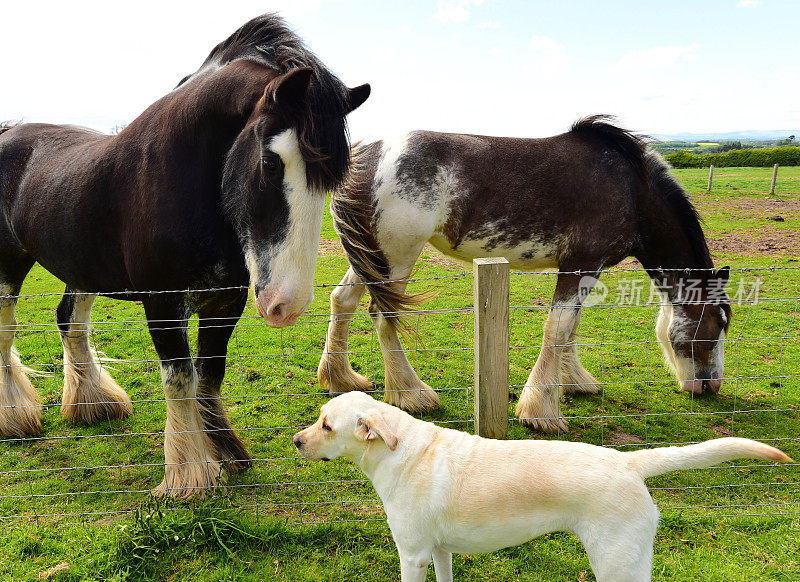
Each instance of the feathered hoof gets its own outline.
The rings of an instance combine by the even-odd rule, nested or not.
[[[232,430],[225,432],[225,439],[211,438],[217,451],[217,455],[228,473],[233,474],[237,474],[245,471],[251,468],[253,463],[252,458],[242,442]]]
[[[562,384],[563,391],[568,394],[597,394],[600,390],[600,384],[596,380],[588,382],[586,381],[581,381],[573,380],[566,383]]]
[[[572,394],[597,394],[600,390],[600,383],[578,362],[570,362],[567,367],[562,368],[561,377],[561,387],[565,393]]]
[[[558,410],[548,411],[543,410],[542,400],[538,400],[534,395],[526,390],[521,397],[516,407],[516,414],[519,420],[522,425],[537,431],[552,434],[566,433],[569,429],[567,421],[563,418]]]
[[[440,400],[436,392],[428,385],[420,381],[418,387],[414,388],[406,388],[399,390],[394,390],[387,388],[385,392],[385,401],[406,411],[413,414],[419,414],[432,411],[440,407]]]
[[[168,496],[178,499],[203,498],[210,492],[224,485],[225,480],[218,462],[210,460],[170,465],[166,465],[164,480],[151,492],[156,496]]]
[[[77,423],[93,424],[109,420],[120,420],[126,418],[132,414],[132,404],[129,396],[111,377],[105,369],[85,370],[72,366],[65,366],[65,380],[61,410],[61,414],[70,421]]]
[[[0,435],[7,437],[21,437],[38,434],[42,431],[41,420],[42,410],[41,401],[32,384],[25,373],[25,369],[14,352],[11,356],[11,362],[8,366],[0,367],[0,422]]]
[[[337,365],[331,362],[327,357],[323,357],[318,367],[317,376],[320,387],[329,394],[333,396],[344,393],[354,391],[369,391],[373,390],[373,384],[369,379],[353,370],[347,361],[342,365]]]

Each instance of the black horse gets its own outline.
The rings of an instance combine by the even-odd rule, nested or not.
[[[276,15],[266,14],[247,23],[213,50],[201,67],[116,135],[111,137],[79,127],[33,124],[0,127],[0,358],[0,433],[10,437],[40,432],[41,404],[13,349],[15,302],[24,279],[36,261],[68,285],[56,315],[64,349],[65,381],[61,412],[71,420],[86,422],[124,418],[132,412],[131,400],[101,367],[88,342],[91,305],[98,294],[142,302],[159,359],[167,403],[165,439],[165,477],[158,490],[182,497],[217,485],[222,462],[233,472],[249,468],[252,459],[230,426],[219,396],[228,341],[246,303],[248,282],[254,287],[258,311],[272,327],[291,325],[309,304],[326,190],[340,186],[349,169],[350,155],[345,116],[368,98],[369,85],[348,90]],[[187,335],[187,318],[196,312],[199,317],[197,360],[192,361]]]
[[[668,165],[639,137],[610,123],[604,115],[580,119],[566,134],[540,139],[520,139],[415,131],[393,141],[385,140],[358,147],[356,167],[333,197],[331,209],[351,267],[331,297],[331,317],[325,351],[317,372],[320,385],[333,393],[373,388],[371,382],[351,369],[347,353],[348,325],[368,284],[408,278],[426,242],[460,261],[483,256],[507,257],[513,267],[524,270],[559,269],[552,307],[543,331],[543,347],[516,407],[521,423],[549,433],[568,430],[559,405],[560,392],[597,393],[600,385],[579,361],[575,343],[581,307],[603,269],[635,255],[658,286],[663,302],[655,330],[666,360],[685,391],[717,393],[722,385],[725,335],[731,318],[729,299],[724,290],[730,272],[725,268],[715,271],[697,212],[679,183],[670,175]],[[369,284],[370,304],[386,366],[385,384],[387,401],[411,411],[429,410],[439,405],[437,394],[418,377],[405,356],[395,328],[403,319],[387,316],[417,302],[419,297],[405,295],[405,282],[388,285]]]

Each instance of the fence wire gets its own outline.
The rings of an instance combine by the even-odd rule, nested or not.
[[[598,394],[564,394],[560,404],[570,429],[560,434],[531,433],[514,415],[514,406],[541,349],[542,333],[557,273],[513,273],[511,283],[510,344],[511,439],[546,438],[586,442],[622,450],[697,442],[721,436],[742,436],[769,443],[800,460],[800,288],[800,267],[749,267],[732,271],[728,287],[734,315],[725,341],[726,363],[722,389],[718,395],[697,395],[683,392],[667,369],[654,331],[660,304],[641,270],[619,269],[603,273],[604,293],[583,310],[576,345],[583,365],[598,381]],[[62,294],[46,292],[19,295],[15,346],[42,401],[42,433],[37,435],[0,437],[0,522],[58,523],[64,520],[91,522],[113,519],[139,506],[163,478],[163,435],[166,409],[157,357],[140,304],[100,297],[93,307],[90,341],[100,355],[101,365],[131,397],[134,413],[124,420],[104,421],[93,425],[73,424],[60,415],[64,369],[62,343],[52,314]],[[316,419],[320,406],[329,398],[319,387],[316,373],[329,323],[328,292],[336,285],[318,284],[317,301],[292,329],[271,330],[249,304],[229,343],[222,401],[232,424],[253,455],[254,467],[245,473],[228,476],[226,486],[216,493],[259,515],[277,516],[295,524],[383,520],[382,506],[366,478],[350,462],[310,462],[296,455],[290,436]],[[436,390],[443,406],[421,417],[447,427],[473,431],[473,346],[472,273],[410,279],[412,285],[440,291],[423,309],[404,314],[415,333],[408,338],[406,355],[421,379]],[[708,469],[675,472],[647,481],[662,512],[704,516],[800,515],[800,466],[796,463],[776,465],[743,460]],[[385,376],[379,343],[370,318],[363,306],[352,314],[347,354],[355,371],[373,381],[374,396],[381,397]],[[187,322],[193,349],[197,349],[197,318]],[[219,290],[191,291],[195,295]]]

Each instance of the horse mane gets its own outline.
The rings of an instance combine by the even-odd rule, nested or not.
[[[20,122],[16,122],[4,121],[0,123],[0,135],[16,126],[20,124]]]
[[[404,311],[409,311],[430,297],[426,292],[410,295],[399,291],[394,285],[385,283],[390,279],[390,266],[374,234],[374,218],[375,208],[372,202],[371,193],[375,171],[383,142],[379,141],[365,145],[354,144],[351,150],[352,168],[342,186],[333,192],[330,207],[335,229],[340,238],[351,267],[366,285],[371,297],[370,312],[383,312],[387,322],[398,331],[407,336],[414,333],[412,327],[396,315]]]
[[[191,80],[194,76],[210,69],[217,69],[237,60],[249,60],[275,70],[283,74],[300,67],[310,67],[313,71],[313,80],[306,95],[306,107],[301,110],[296,126],[301,153],[306,162],[307,182],[318,189],[335,189],[341,184],[347,174],[350,165],[348,132],[345,117],[350,110],[349,91],[342,81],[330,71],[277,14],[269,13],[250,20],[214,48],[196,73],[186,77],[179,83],[178,88]]]
[[[703,220],[692,203],[687,192],[670,172],[671,167],[656,151],[647,151],[646,161],[651,188],[671,211],[687,238],[695,258],[696,266],[708,269],[713,268],[713,263],[703,229]]]
[[[647,181],[648,174],[645,159],[645,155],[647,148],[647,136],[640,135],[613,124],[616,120],[612,115],[599,114],[585,117],[574,122],[570,129],[571,133],[598,140],[617,152],[633,167],[642,180]]]
[[[693,254],[696,264],[704,268],[709,268],[713,266],[705,236],[702,229],[702,220],[687,193],[680,184],[670,173],[670,166],[662,157],[648,147],[649,138],[620,127],[614,124],[615,118],[608,115],[594,115],[579,119],[571,126],[571,132],[592,139],[599,140],[620,154],[635,170],[639,176],[670,210],[686,236]]]

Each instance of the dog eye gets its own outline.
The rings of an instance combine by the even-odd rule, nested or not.
[[[331,432],[333,430],[327,422],[323,422],[322,426],[323,430]]]

